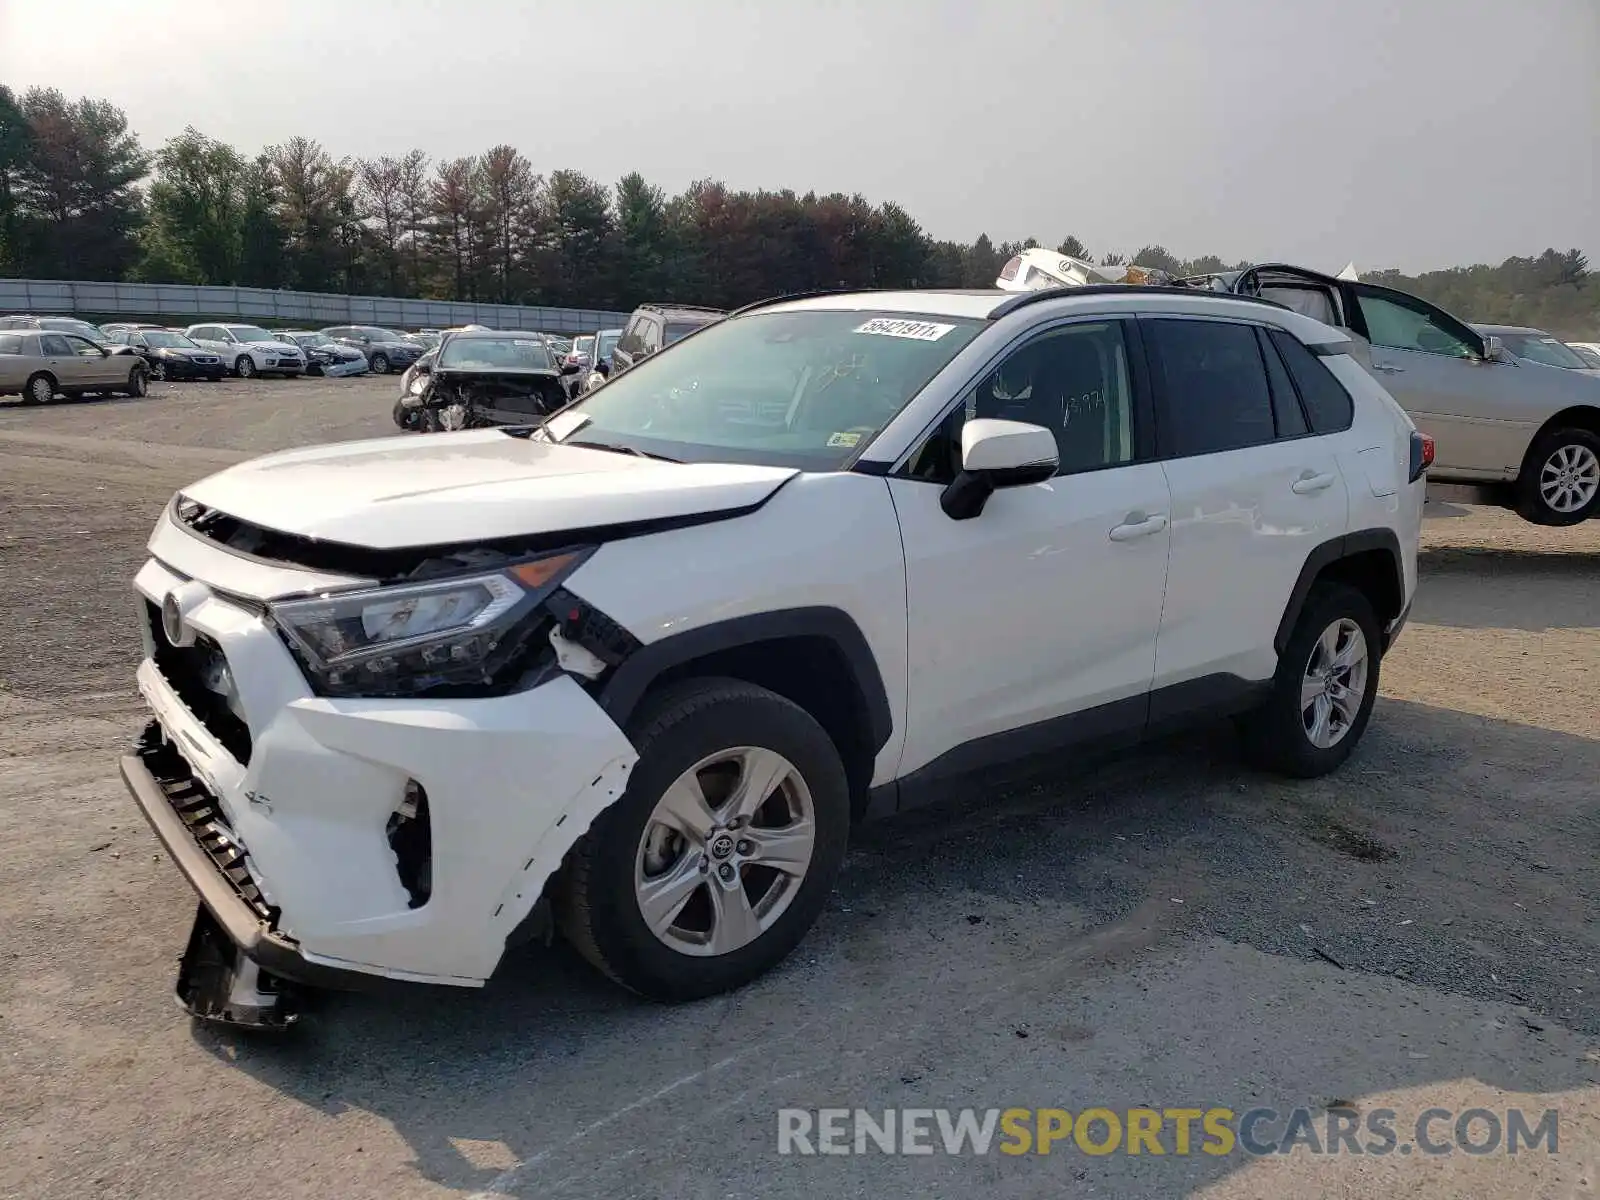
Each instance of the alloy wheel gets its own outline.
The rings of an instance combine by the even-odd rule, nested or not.
[[[800,891],[816,845],[816,819],[811,793],[797,768],[776,750],[737,746],[712,754],[681,774],[658,801],[645,826],[636,857],[635,897],[646,924],[660,941],[682,954],[703,957],[727,955],[755,941],[778,921]]]
[[[1367,640],[1358,623],[1348,618],[1340,618],[1326,628],[1313,646],[1303,674],[1300,699],[1302,725],[1308,739],[1317,748],[1326,749],[1338,744],[1347,735],[1357,719],[1365,696],[1369,663]]]
[[[1600,458],[1588,445],[1569,443],[1558,447],[1545,461],[1540,471],[1539,486],[1541,498],[1552,511],[1563,514],[1579,512],[1592,502],[1600,491]]]

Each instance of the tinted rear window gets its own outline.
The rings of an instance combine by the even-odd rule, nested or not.
[[[1159,319],[1149,325],[1163,378],[1171,453],[1180,456],[1210,454],[1274,442],[1276,434],[1273,407],[1263,360],[1252,326],[1211,321]]]
[[[667,321],[665,329],[665,344],[671,344],[704,327],[707,322]]]
[[[1334,375],[1293,335],[1281,330],[1273,330],[1270,335],[1295,383],[1313,431],[1320,435],[1349,429],[1353,421],[1353,401]]]

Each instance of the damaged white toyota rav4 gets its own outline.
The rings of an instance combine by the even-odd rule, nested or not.
[[[699,997],[748,982],[790,952],[822,911],[854,821],[954,791],[981,793],[997,767],[1104,740],[1133,740],[1209,714],[1233,715],[1255,760],[1298,777],[1335,769],[1359,740],[1373,707],[1381,660],[1409,612],[1430,443],[1346,351],[1345,334],[1267,301],[1114,285],[1052,292],[908,292],[794,297],[741,310],[621,374],[539,426],[367,441],[278,453],[215,474],[173,498],[137,579],[147,653],[137,678],[155,718],[122,768],[131,792],[202,900],[177,987],[190,1011],[226,1021],[284,1023],[295,983],[347,986],[377,977],[475,987],[492,976],[508,945],[554,928],[618,983],[656,999]]]

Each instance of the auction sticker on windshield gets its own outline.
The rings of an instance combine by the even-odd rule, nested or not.
[[[853,332],[861,334],[869,334],[929,341],[937,340],[954,329],[954,325],[902,319],[875,318],[857,327]]]

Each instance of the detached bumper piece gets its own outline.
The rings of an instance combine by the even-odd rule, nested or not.
[[[175,863],[202,901],[179,970],[176,995],[184,1008],[198,1018],[261,1029],[287,1028],[298,1016],[297,985],[344,990],[365,990],[378,982],[372,976],[310,962],[303,957],[296,941],[276,930],[278,912],[267,903],[215,800],[169,743],[157,722],[150,723],[136,743],[135,753],[120,759],[121,773],[132,796]]]
[[[198,907],[188,944],[180,964],[175,990],[180,1006],[198,1020],[263,1031],[283,1031],[296,1022],[300,1014],[293,985],[265,971],[242,951],[203,902]]]

